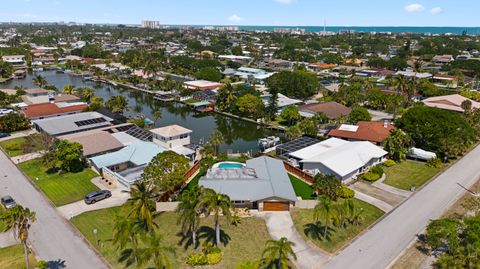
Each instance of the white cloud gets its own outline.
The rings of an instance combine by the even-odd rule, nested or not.
[[[243,18],[235,14],[233,15],[232,15],[229,17],[228,18],[229,21],[234,22],[240,22],[244,20]]]
[[[425,7],[423,5],[416,3],[415,4],[411,4],[404,7],[405,11],[412,13],[417,12],[421,12],[425,10]]]
[[[290,4],[296,1],[297,0],[273,0],[276,2],[284,4]]]
[[[442,12],[442,9],[439,7],[435,7],[431,9],[430,12],[430,13],[434,14],[438,14]]]

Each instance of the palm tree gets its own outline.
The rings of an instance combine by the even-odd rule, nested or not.
[[[84,88],[81,93],[82,97],[88,102],[86,103],[90,103],[91,99],[94,97],[94,91],[90,88]]]
[[[126,218],[122,216],[117,216],[113,229],[113,242],[121,252],[121,256],[120,260],[123,262],[125,261],[128,266],[134,263],[138,263],[139,254],[139,250],[138,248],[140,240],[140,237],[144,237],[145,232],[140,226],[140,222],[132,219]],[[130,245],[129,249],[126,247]]]
[[[410,91],[414,88],[413,84],[409,81],[409,79],[402,75],[400,75],[396,77],[394,81],[393,86],[397,88],[404,97],[405,106],[408,106],[412,96],[413,98],[413,93]]]
[[[140,266],[145,266],[148,262],[152,262],[154,266],[153,268],[162,269],[167,269],[171,268],[170,258],[169,258],[168,254],[175,254],[174,248],[164,246],[163,241],[161,236],[156,233],[149,233],[145,247],[143,247],[138,250],[139,256],[138,262],[137,266],[142,267]]]
[[[225,109],[230,110],[235,102],[237,97],[236,97],[234,93],[234,89],[230,82],[225,85],[226,98],[225,99]]]
[[[154,111],[153,116],[156,123],[158,120],[158,119],[162,118],[162,112],[161,110],[158,110]]]
[[[67,94],[73,94],[73,93],[75,89],[73,85],[65,85],[63,89],[63,92]]]
[[[211,134],[209,138],[209,142],[214,148],[214,155],[216,155],[218,150],[218,146],[222,144],[224,142],[224,138],[222,133],[217,129]]]
[[[198,208],[204,212],[207,217],[213,213],[214,217],[215,225],[216,245],[219,246],[220,244],[220,222],[219,224],[220,212],[228,219],[230,219],[231,214],[230,210],[231,206],[230,198],[226,195],[218,193],[211,189],[204,189],[200,196],[200,200],[198,204]]]
[[[320,221],[323,223],[324,227],[324,237],[327,237],[328,228],[331,227],[334,222],[338,219],[338,215],[334,207],[334,205],[330,198],[326,196],[323,195],[319,197],[319,200],[317,205],[316,205],[314,209],[314,213],[313,217],[315,222]]]
[[[192,235],[192,244],[195,249],[196,245],[196,232],[198,228],[199,224],[199,214],[198,207],[200,191],[200,188],[194,186],[193,188],[185,190],[180,198],[180,203],[177,208],[178,216],[177,223],[181,225],[181,230],[183,234],[190,232]]]
[[[48,84],[46,80],[43,76],[39,75],[35,75],[35,77],[33,79],[34,84],[40,87],[41,88],[42,88]]]
[[[19,205],[16,207],[6,211],[0,216],[0,223],[5,223],[4,231],[8,231],[13,230],[14,236],[20,240],[24,247],[24,251],[26,267],[27,269],[29,268],[28,249],[27,242],[29,234],[29,230],[31,226],[31,223],[35,222],[36,218],[36,214],[28,208],[24,208]]]
[[[266,247],[262,253],[262,257],[266,263],[268,267],[274,266],[278,269],[285,269],[289,268],[289,257],[292,257],[295,261],[297,258],[292,248],[295,244],[284,237],[283,237],[278,240],[268,240],[266,243]]]
[[[154,184],[149,183],[143,180],[140,180],[131,185],[130,192],[130,197],[124,205],[123,207],[125,208],[127,217],[139,221],[141,227],[147,232],[153,231],[157,225],[154,221],[154,219],[157,215],[156,210],[156,205],[154,200],[158,195],[157,189]]]
[[[105,106],[108,108],[113,112],[118,113],[122,113],[126,110],[127,110],[128,105],[128,101],[127,100],[124,96],[120,95],[114,95],[116,96],[111,96],[109,100],[105,103]]]

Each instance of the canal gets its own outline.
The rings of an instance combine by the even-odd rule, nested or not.
[[[38,72],[47,80],[49,85],[53,85],[61,91],[65,85],[72,85],[75,87],[89,87],[95,90],[95,96],[103,98],[106,100],[111,96],[116,95],[122,95],[126,97],[129,103],[129,109],[125,114],[132,117],[141,113],[154,121],[153,112],[159,110],[163,116],[155,122],[155,128],[172,124],[177,124],[192,130],[193,132],[192,137],[193,143],[199,143],[206,140],[213,131],[218,130],[222,133],[225,139],[225,143],[220,146],[220,151],[225,152],[229,151],[234,153],[251,151],[254,153],[258,151],[257,144],[258,139],[269,135],[282,136],[280,132],[267,129],[252,123],[214,113],[203,113],[197,112],[179,103],[163,103],[153,99],[151,95],[126,89],[115,87],[101,83],[85,81],[80,77],[73,76],[53,71]],[[11,80],[5,83],[0,84],[0,88],[11,88],[22,85],[26,88],[37,88],[33,83],[34,74],[29,73],[25,79]]]

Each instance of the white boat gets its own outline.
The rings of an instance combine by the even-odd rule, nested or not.
[[[275,136],[270,136],[268,137],[259,139],[258,142],[258,147],[264,150],[275,146],[279,144],[280,142],[280,138]]]

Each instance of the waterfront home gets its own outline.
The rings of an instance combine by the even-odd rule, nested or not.
[[[331,138],[326,140],[303,148],[292,152],[288,153],[288,158],[292,164],[298,166],[303,170],[314,175],[320,173],[327,175],[334,175],[343,182],[348,182],[354,179],[360,174],[366,172],[369,168],[385,161],[385,158],[388,153],[379,147],[367,141],[362,141],[352,142],[336,138]]]
[[[188,147],[191,145],[191,140],[190,136],[192,131],[188,129],[176,124],[153,129],[149,131],[153,134],[153,143],[154,143],[162,147],[173,151],[179,154],[187,157],[190,161],[194,161],[196,156],[196,151]]]
[[[32,123],[35,129],[40,132],[44,132],[52,136],[58,136],[81,132],[84,131],[102,128],[102,127],[111,126],[112,119],[101,114],[96,112],[85,112],[83,113],[79,113],[64,115],[42,119],[33,120]]]
[[[257,209],[261,211],[288,211],[297,200],[294,190],[284,166],[283,161],[269,157],[264,156],[248,160],[245,164],[239,163],[227,162],[217,163],[210,168],[205,176],[201,177],[198,184],[203,187],[212,189],[218,192],[229,196],[234,206],[253,209]]]
[[[124,147],[124,144],[122,143],[113,135],[107,131],[101,130],[92,130],[78,133],[70,134],[58,137],[58,139],[67,140],[70,142],[75,142],[80,144],[83,146],[82,151],[84,157],[88,158],[100,155],[119,150]]]
[[[344,139],[350,141],[368,141],[372,143],[377,145],[381,145],[384,140],[389,137],[391,132],[394,128],[393,124],[386,121],[384,122],[363,121],[359,121],[356,125],[342,124],[338,127],[330,131],[328,134],[329,137],[334,137]]]
[[[462,103],[466,101],[470,101],[472,106],[470,107],[473,109],[480,109],[480,103],[470,99],[458,94],[453,94],[451,95],[437,96],[424,99],[422,102],[425,106],[434,107],[447,110],[465,113],[465,109],[462,107]]]
[[[29,105],[22,108],[21,112],[31,120],[41,119],[73,114],[80,113],[89,106],[84,103],[71,103],[62,102],[58,103],[48,103]]]
[[[303,101],[301,100],[290,98],[280,93],[278,93],[277,97],[277,112],[279,113],[289,106],[296,105],[303,103]],[[265,106],[268,106],[269,102],[270,102],[271,94],[267,92],[263,92],[265,93],[261,96],[262,101],[264,102]]]
[[[238,77],[243,80],[255,83],[258,83],[263,84],[267,78],[268,78],[274,74],[276,73],[271,72],[267,72],[261,69],[245,67],[240,67],[235,71],[233,75]]]
[[[313,117],[317,113],[324,113],[328,118],[333,120],[343,116],[344,117],[348,116],[351,112],[352,109],[336,102],[328,102],[314,103],[302,105],[298,107],[300,114],[305,117]]]
[[[184,82],[184,87],[188,89],[201,90],[211,90],[219,88],[223,86],[223,84],[221,83],[208,81],[206,80],[197,80],[195,81],[188,81]]]
[[[14,68],[25,68],[26,66],[25,55],[4,55],[6,56],[2,56],[2,61],[8,63]]]

